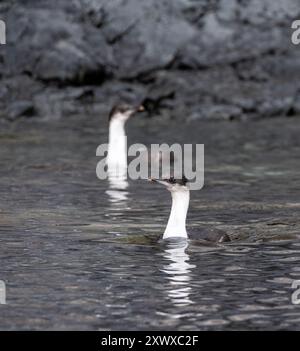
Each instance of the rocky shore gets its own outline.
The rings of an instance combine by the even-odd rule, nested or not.
[[[291,22],[300,17],[299,0],[205,0],[201,1],[189,0],[164,1],[158,0],[54,0],[50,1],[38,0],[8,1],[4,0],[0,5],[0,18],[7,24],[7,45],[0,45],[0,118],[15,120],[21,117],[36,117],[48,120],[67,117],[75,114],[104,112],[119,99],[135,102],[143,101],[150,115],[159,114],[163,117],[190,120],[201,118],[225,120],[300,115],[300,47],[291,43]]]

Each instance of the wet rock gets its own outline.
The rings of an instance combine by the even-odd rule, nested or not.
[[[19,117],[31,117],[35,114],[35,110],[32,102],[30,101],[17,101],[9,105],[8,109],[6,111],[6,115],[9,120],[14,120],[18,118]]]
[[[261,116],[267,115],[265,116],[275,116],[286,115],[291,108],[292,108],[293,102],[293,98],[291,97],[285,97],[287,98],[277,99],[275,101],[270,99],[265,101],[259,106],[258,111]]]
[[[241,119],[243,116],[242,109],[236,106],[220,105],[211,105],[205,106],[205,105],[200,107],[202,108],[197,112],[194,113],[189,116],[188,121],[201,118],[202,119],[217,119],[226,120]]]
[[[289,110],[291,116],[292,115],[300,115],[300,90],[298,90],[295,97],[293,104],[290,111]]]
[[[65,87],[61,89],[57,89],[53,87],[49,87],[44,91],[35,95],[33,99],[38,115],[47,120],[63,118],[71,115],[88,114],[97,112],[92,109],[94,98],[94,91],[92,87]]]

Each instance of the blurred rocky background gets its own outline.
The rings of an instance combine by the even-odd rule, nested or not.
[[[106,111],[118,100],[144,102],[149,115],[159,115],[165,118],[192,120],[200,118],[213,119],[242,119],[300,115],[300,46],[291,45],[291,24],[294,19],[300,19],[300,0],[95,0],[5,0],[0,2],[0,18],[7,23],[7,45],[0,45],[0,118],[15,120],[22,117],[35,117],[48,120],[68,117],[75,114],[92,113],[97,114]]]

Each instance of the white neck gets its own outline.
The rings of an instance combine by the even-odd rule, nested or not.
[[[174,237],[178,237],[187,238],[186,223],[186,218],[189,205],[190,193],[188,189],[179,190],[171,191],[172,199],[172,204],[171,211],[167,226],[163,235],[163,239]]]
[[[109,140],[107,160],[107,164],[109,168],[127,168],[127,144],[125,130],[125,120],[120,118],[114,118],[110,121],[109,130]]]

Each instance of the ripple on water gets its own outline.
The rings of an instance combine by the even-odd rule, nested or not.
[[[300,278],[300,252],[298,215],[299,211],[299,196],[295,190],[299,188],[299,122],[275,119],[272,123],[259,122],[245,125],[219,122],[218,126],[201,121],[201,128],[176,128],[169,123],[167,128],[157,128],[151,139],[166,140],[175,134],[179,141],[185,142],[188,134],[189,143],[203,142],[206,146],[206,185],[202,191],[192,193],[188,220],[189,230],[201,227],[217,228],[226,231],[234,239],[232,243],[218,246],[206,246],[198,240],[191,240],[188,245],[165,245],[158,242],[169,215],[170,195],[160,188],[142,181],[130,181],[125,190],[109,189],[106,181],[100,182],[95,176],[95,151],[98,144],[106,141],[106,132],[98,129],[98,117],[79,121],[62,121],[60,125],[47,126],[31,124],[11,132],[14,138],[1,138],[0,158],[1,166],[0,199],[0,239],[1,279],[7,283],[7,306],[1,305],[0,329],[89,329],[100,330],[123,329],[162,330],[265,329],[299,329],[300,306],[291,304],[292,282]],[[139,129],[131,134],[132,140],[150,138]],[[253,146],[247,149],[248,157],[239,152],[242,140]],[[280,131],[275,142],[273,136],[275,131]],[[82,133],[88,127],[90,133]],[[277,147],[282,144],[290,147]]]

